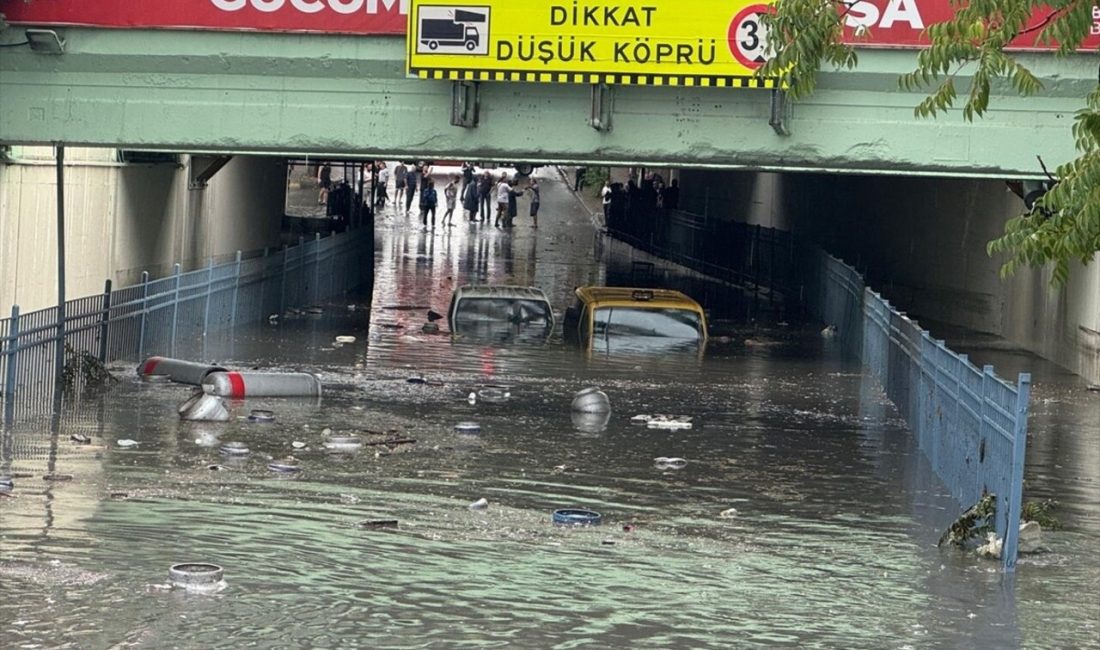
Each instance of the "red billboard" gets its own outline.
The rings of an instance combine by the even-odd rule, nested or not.
[[[917,49],[930,44],[924,31],[928,26],[950,20],[955,12],[949,0],[849,0],[841,5],[847,43],[860,46],[883,48]],[[1055,10],[1041,7],[1034,12],[1027,29],[1011,43],[1010,50],[1054,50],[1057,46],[1050,44],[1039,44],[1037,38]],[[1096,50],[1100,45],[1100,7],[1092,6],[1092,26],[1090,36],[1079,46],[1080,50]]]
[[[405,34],[408,0],[0,0],[0,11],[10,23],[87,26],[118,28],[193,29],[210,30],[335,33],[344,34]]]
[[[0,10],[11,23],[134,28],[240,30],[353,34],[405,34],[409,0],[0,0]],[[928,44],[924,31],[927,26],[951,19],[954,11],[950,0],[846,0],[842,9],[848,42],[865,47],[916,49]],[[1052,45],[1038,45],[1037,38],[1052,9],[1037,9],[1030,24],[1032,28],[1012,42],[1012,49],[1054,49]],[[1100,48],[1100,7],[1093,6],[1092,33],[1080,49]],[[695,0],[714,3],[716,13],[722,12],[727,4],[724,0]]]

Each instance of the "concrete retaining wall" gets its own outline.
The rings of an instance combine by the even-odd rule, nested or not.
[[[681,204],[690,211],[732,214],[739,220],[790,230],[819,242],[825,249],[865,271],[872,287],[883,292],[897,307],[924,321],[946,323],[997,335],[1094,381],[1100,381],[1100,255],[1089,266],[1075,265],[1065,288],[1052,289],[1049,271],[1022,270],[1006,281],[999,277],[1001,259],[988,257],[985,244],[1002,233],[1005,221],[1023,210],[1022,201],[998,181],[962,179],[686,171],[681,176]]]
[[[67,149],[66,154],[66,205],[67,293],[70,298],[101,292],[105,280],[111,278],[118,286],[136,283],[146,269],[154,277],[167,274],[178,260],[187,269],[203,265],[209,257],[222,262],[239,250],[252,250],[278,245],[285,197],[285,163],[275,158],[236,157],[214,176],[205,190],[188,190],[190,156],[180,156],[180,164],[141,164],[119,163],[114,149]],[[14,303],[26,313],[56,303],[56,172],[51,148],[15,147],[12,162],[0,163],[0,313],[6,314]]]

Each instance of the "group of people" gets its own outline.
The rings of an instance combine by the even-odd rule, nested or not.
[[[526,194],[530,194],[530,215],[533,220],[532,226],[536,227],[541,198],[538,180],[531,178],[524,188],[516,188],[506,172],[497,179],[487,170],[478,175],[473,163],[463,163],[461,175],[451,176],[442,189],[444,210],[440,224],[449,227],[454,226],[454,214],[460,204],[468,222],[487,222],[493,212],[491,204],[496,203],[494,227],[511,228],[518,213],[517,198]],[[440,203],[439,192],[432,177],[433,169],[428,163],[407,164],[402,161],[396,164],[391,172],[384,162],[364,163],[364,178],[376,175],[377,183],[374,187],[375,207],[383,208],[389,199],[387,187],[392,174],[394,183],[396,207],[399,211],[403,200],[405,215],[410,214],[415,203],[418,207],[422,225],[425,230],[435,228],[437,210]]]

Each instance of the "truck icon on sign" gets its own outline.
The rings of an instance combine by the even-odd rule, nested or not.
[[[424,6],[419,8],[417,42],[417,52],[424,54],[432,53],[447,54],[451,53],[474,54],[488,54],[489,7],[454,7]]]

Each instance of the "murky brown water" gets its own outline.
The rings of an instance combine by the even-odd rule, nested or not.
[[[902,421],[874,386],[807,327],[752,332],[711,345],[702,359],[586,358],[554,337],[545,346],[491,347],[420,333],[426,305],[443,312],[455,284],[483,280],[541,285],[560,310],[575,284],[602,282],[607,271],[590,228],[560,184],[544,183],[542,227],[535,234],[522,219],[513,233],[463,225],[435,237],[392,215],[380,224],[376,284],[369,311],[331,304],[321,319],[298,318],[242,333],[218,355],[240,364],[319,371],[328,389],[322,403],[258,399],[232,405],[237,416],[259,407],[277,411],[276,424],[181,424],[174,411],[187,389],[127,380],[102,401],[88,400],[51,435],[49,423],[24,423],[7,434],[3,467],[16,473],[14,497],[0,497],[0,645],[6,648],[214,647],[829,648],[1100,648],[1100,397],[1047,366],[1037,366],[1027,496],[1059,498],[1064,529],[1045,535],[1046,553],[1022,558],[1016,578],[1004,579],[998,565],[934,546],[956,509],[911,442]],[[226,567],[227,590],[207,597],[162,589],[170,564],[183,561],[211,561]],[[330,455],[322,447],[324,427],[380,441],[371,431],[395,431],[416,444],[368,446],[350,455]],[[568,408],[574,390],[601,385],[615,409],[609,419],[573,419]],[[629,424],[633,414],[663,412],[694,415],[694,429],[669,433]],[[551,525],[553,509],[578,506],[602,512],[603,526],[571,529]],[[507,402],[469,404],[467,395],[488,383],[512,386]],[[253,454],[238,464],[218,455],[215,440],[247,442]],[[267,460],[292,454],[304,469],[289,479],[267,471]],[[660,455],[688,459],[680,471],[655,467]],[[455,422],[479,421],[480,436],[456,435]],[[357,521],[396,518],[398,528],[359,528]],[[94,436],[88,447],[68,441],[74,431]],[[356,334],[356,344],[333,347],[337,334]],[[479,497],[491,503],[484,512],[467,509]],[[120,437],[141,441],[132,450],[117,447]],[[71,474],[69,481],[43,481],[47,473]],[[408,384],[414,374],[443,385]],[[748,335],[768,345],[745,346]]]

